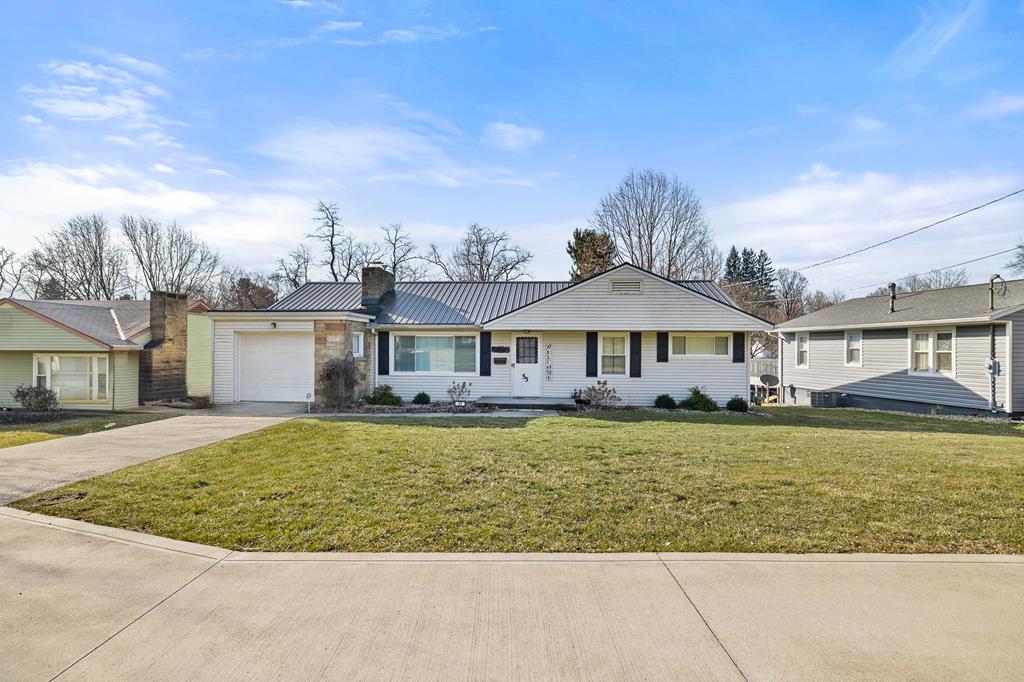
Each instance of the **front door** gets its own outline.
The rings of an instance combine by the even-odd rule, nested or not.
[[[513,380],[513,396],[518,397],[541,397],[541,373],[539,336],[516,336],[515,340],[514,355],[512,364]]]

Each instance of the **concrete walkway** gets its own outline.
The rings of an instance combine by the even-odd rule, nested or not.
[[[243,554],[0,507],[0,679],[207,680],[263,679],[662,680],[689,679],[1019,679],[1024,657],[1024,557],[949,556],[623,555]]]
[[[137,463],[187,450],[268,427],[286,420],[278,417],[245,417],[189,415],[145,423],[112,430],[0,449],[0,504],[8,502],[67,483],[105,473]]]

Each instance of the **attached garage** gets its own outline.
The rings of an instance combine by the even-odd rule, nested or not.
[[[314,391],[314,334],[305,332],[249,332],[237,334],[238,381],[238,401],[279,401],[298,402],[310,399]]]

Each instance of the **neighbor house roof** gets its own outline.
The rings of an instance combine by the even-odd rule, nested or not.
[[[396,284],[394,299],[386,303],[374,321],[382,325],[398,325],[477,326],[578,284],[568,281],[454,282],[400,282]],[[306,284],[273,305],[268,310],[293,312],[330,310],[364,312],[361,308],[361,284],[357,282],[317,282]],[[735,308],[735,304],[716,283],[704,280],[676,281],[676,283],[697,294]]]
[[[995,286],[995,310],[989,311],[989,283],[967,286],[897,294],[894,313],[889,312],[889,295],[884,295],[852,299],[777,325],[778,330],[853,328],[865,326],[895,326],[934,322],[981,321],[996,319],[1024,305],[1024,280],[1014,280],[1006,282],[997,282]]]
[[[146,330],[150,325],[150,309],[148,301],[60,301],[8,299],[14,304],[55,322],[73,331],[110,346],[133,347],[138,346],[130,338]]]

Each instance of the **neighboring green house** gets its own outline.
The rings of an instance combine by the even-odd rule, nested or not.
[[[206,313],[211,309],[203,301],[197,301],[189,306],[187,320],[188,345],[187,350],[187,392],[189,397],[201,397],[210,398],[212,394],[212,321]]]
[[[135,408],[145,401],[184,399],[188,392],[188,357],[210,358],[209,331],[203,333],[203,321],[192,322],[191,317],[205,317],[206,306],[193,304],[194,314],[183,295],[153,292],[149,301],[51,301],[0,299],[0,407],[18,407],[11,394],[20,385],[41,385],[53,389],[65,409],[117,411]],[[195,384],[198,395],[209,394],[209,380],[199,367],[196,372]],[[192,326],[197,330],[194,339],[188,333]]]

